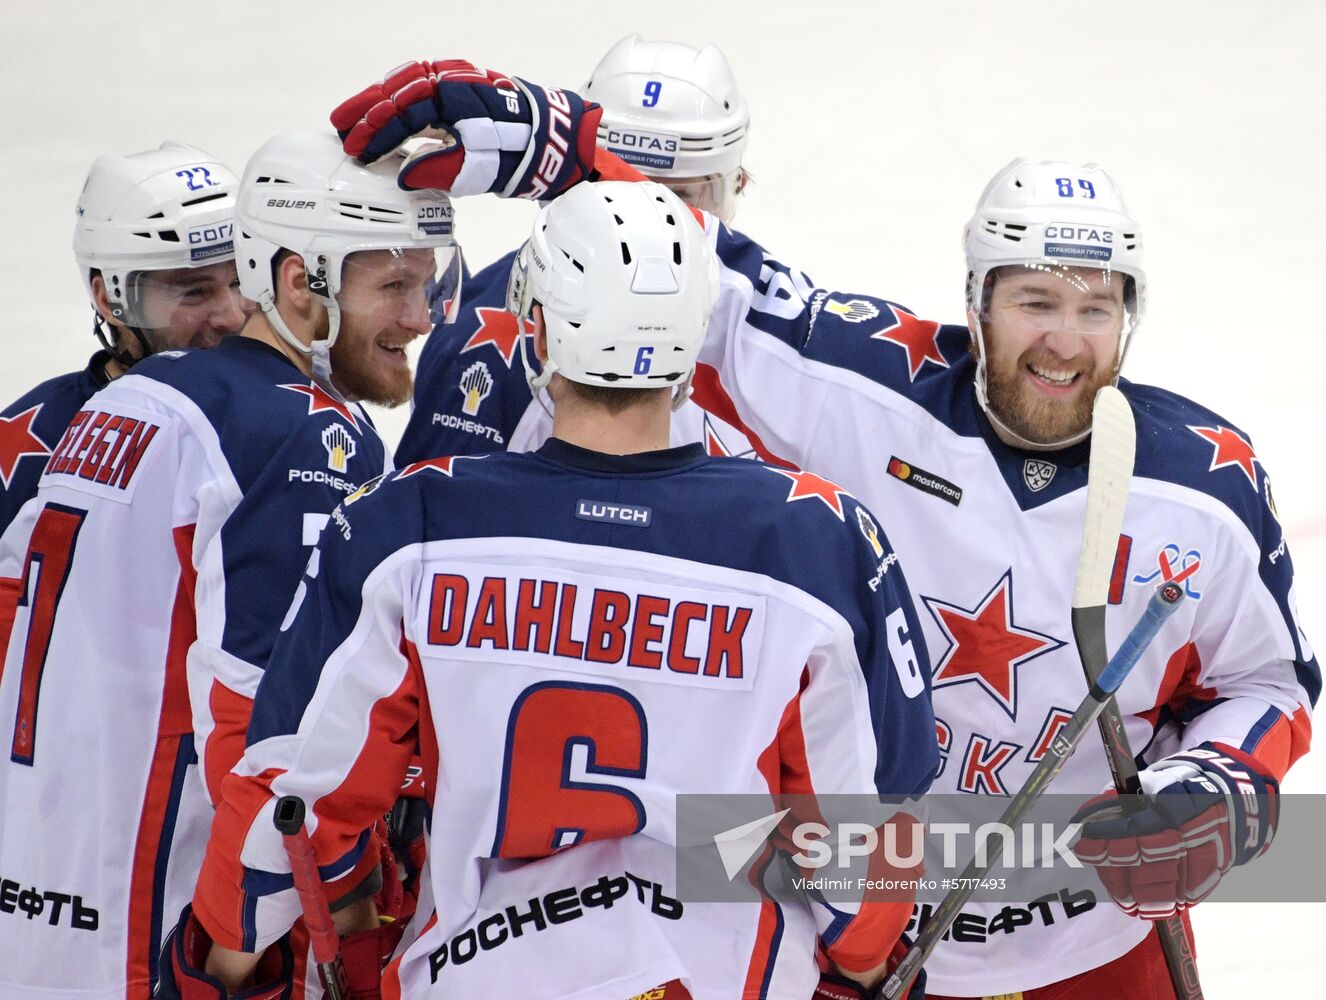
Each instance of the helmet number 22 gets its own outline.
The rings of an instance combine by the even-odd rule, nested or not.
[[[210,186],[217,186],[218,182],[211,179],[209,169],[205,167],[192,167],[176,171],[176,176],[184,179],[189,191],[200,191]]]
[[[661,91],[661,81],[655,80],[650,80],[645,84],[642,105],[644,107],[653,107],[657,105]]]

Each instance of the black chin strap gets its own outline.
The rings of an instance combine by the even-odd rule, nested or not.
[[[94,334],[105,350],[114,360],[128,370],[138,361],[155,353],[144,333],[136,327],[124,323],[124,328],[130,331],[136,338],[141,348],[141,357],[136,357],[119,345],[119,339],[113,328],[108,332],[107,328],[111,326],[94,306]],[[122,310],[116,309],[117,319]]]

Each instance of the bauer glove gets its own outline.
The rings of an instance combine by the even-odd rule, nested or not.
[[[1268,850],[1278,823],[1278,783],[1252,756],[1222,744],[1208,743],[1163,759],[1141,773],[1144,792],[1142,809],[1126,813],[1114,791],[1088,801],[1072,818],[1084,828],[1072,850],[1079,859],[1095,867],[1103,885],[1123,912],[1152,920],[1168,918],[1206,898],[1232,866],[1244,864]]]
[[[398,182],[403,189],[437,188],[459,196],[492,192],[504,197],[551,198],[592,174],[601,108],[571,92],[532,84],[458,60],[408,63],[392,71],[385,79],[343,102],[331,114],[331,123],[342,139],[344,152],[364,163],[374,162],[414,137],[444,140],[409,156],[399,171]]]

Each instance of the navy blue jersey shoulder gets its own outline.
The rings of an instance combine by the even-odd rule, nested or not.
[[[358,406],[344,404],[315,386],[280,352],[253,338],[234,337],[211,351],[169,352],[139,364],[134,372],[178,389],[200,409],[217,433],[222,452],[243,496],[220,529],[226,587],[222,648],[250,664],[264,667],[277,631],[321,526],[340,499],[383,472],[386,458],[383,442]]]
[[[937,766],[933,716],[923,692],[931,675],[915,610],[901,570],[877,521],[855,499],[813,474],[781,472],[743,459],[709,457],[699,444],[633,456],[602,456],[553,439],[533,454],[508,453],[427,460],[402,469],[341,508],[337,529],[324,532],[318,577],[304,581],[309,593],[287,636],[281,640],[255,707],[249,742],[290,731],[315,688],[321,663],[358,621],[363,580],[392,553],[423,541],[518,537],[648,553],[757,574],[786,583],[832,607],[850,626],[882,747],[876,777],[879,789],[904,794],[923,791]],[[909,696],[900,693],[904,671],[915,681]],[[532,545],[531,562],[539,561],[539,547]]]
[[[39,384],[0,412],[0,535],[8,527],[24,504],[36,494],[41,473],[49,456],[72,418],[95,392],[108,382],[104,366],[110,356],[105,352],[97,352],[84,369],[54,377]]]
[[[138,363],[132,372],[174,388],[190,399],[202,412],[218,435],[222,450],[241,489],[247,491],[281,452],[317,454],[323,447],[312,443],[327,425],[339,422],[348,429],[356,442],[363,441],[370,453],[383,448],[361,406],[341,403],[317,388],[291,361],[271,346],[250,337],[231,337],[211,351],[169,351]],[[378,475],[383,464],[370,454],[369,458]],[[359,452],[358,444],[345,450]],[[305,417],[318,417],[311,424]],[[348,453],[347,462],[357,456]]]
[[[970,334],[965,326],[944,324],[919,318],[905,306],[878,296],[818,288],[807,275],[780,262],[743,233],[720,226],[715,246],[726,270],[742,274],[751,284],[753,294],[744,320],[748,325],[778,339],[811,360],[852,371],[911,399],[956,433],[975,437],[983,424],[971,387],[975,364],[970,355]]]
[[[507,282],[515,252],[498,259],[466,282],[455,324],[437,324],[423,346],[417,371],[412,414],[396,451],[397,466],[440,455],[486,453],[505,450],[531,399],[519,353],[517,321],[505,308]]]
[[[861,638],[870,631],[864,617],[874,614],[869,596],[879,591],[891,607],[904,606],[911,635],[921,635],[902,571],[877,520],[853,497],[812,473],[788,473],[742,459],[707,456],[699,444],[638,456],[601,456],[553,439],[531,455],[505,453],[479,457],[456,457],[399,470],[373,498],[375,509],[406,490],[420,491],[427,539],[525,537],[628,549],[735,569],[777,579],[812,595],[842,614]],[[371,517],[371,507],[351,511],[352,521]],[[401,545],[420,540],[397,530]],[[395,500],[398,508],[412,507],[412,501]],[[389,525],[393,518],[374,518],[374,523]]]
[[[1120,380],[1120,386],[1134,411],[1137,430],[1136,476],[1187,486],[1217,499],[1237,515],[1254,536],[1260,538],[1270,506],[1264,496],[1266,475],[1246,433],[1216,413],[1176,393],[1157,387]]]

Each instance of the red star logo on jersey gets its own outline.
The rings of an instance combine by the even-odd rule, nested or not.
[[[512,366],[518,347],[520,333],[515,315],[505,309],[478,307],[474,310],[479,320],[479,326],[461,349],[461,353],[475,349],[486,344],[491,344],[502,356],[508,368]],[[534,326],[529,320],[524,323],[526,333],[532,332]]]
[[[51,449],[35,435],[32,426],[41,408],[41,403],[12,417],[0,417],[0,483],[7,490],[19,462],[26,455],[50,456]]]
[[[766,466],[769,470],[792,480],[793,484],[786,499],[789,503],[799,500],[813,498],[820,500],[835,514],[840,521],[845,521],[841,497],[851,495],[832,482],[811,472],[789,471]]]
[[[292,384],[283,384],[278,387],[300,393],[309,397],[308,416],[321,411],[329,411],[334,412],[346,419],[356,430],[360,430],[357,418],[347,405],[333,396],[314,382],[306,385]]]
[[[1188,429],[1213,445],[1215,450],[1209,470],[1213,471],[1228,466],[1236,466],[1242,470],[1253,489],[1257,490],[1256,475],[1253,463],[1260,464],[1250,443],[1233,430],[1222,425],[1218,427],[1201,427],[1189,425]]]
[[[906,350],[909,369],[909,380],[913,381],[927,360],[946,369],[949,365],[938,348],[937,339],[941,324],[936,322],[922,320],[899,306],[890,305],[895,321],[890,325],[872,334],[872,339],[880,339],[900,345]]]
[[[482,459],[485,455],[473,455],[471,456],[445,456],[418,461],[410,464],[400,470],[397,478],[405,478],[428,471],[432,471],[443,474],[449,477],[453,476],[453,463],[460,459]]]
[[[1017,709],[1016,668],[1040,655],[1066,645],[1062,641],[1018,626],[1014,623],[1011,589],[1010,569],[972,611],[932,598],[922,598],[951,645],[933,671],[932,684],[933,688],[974,681],[991,695],[1011,718],[1015,718]]]

